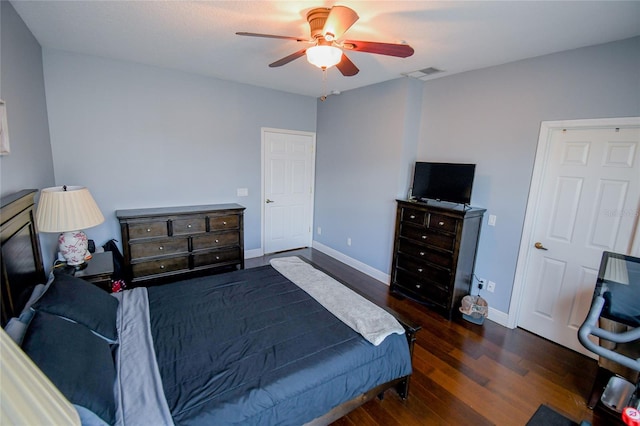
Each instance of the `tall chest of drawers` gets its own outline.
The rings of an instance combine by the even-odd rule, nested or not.
[[[427,203],[397,200],[397,214],[390,288],[390,292],[409,297],[430,306],[450,319],[459,305],[462,298],[470,292],[481,225],[485,209],[470,207],[449,207],[437,202]]]
[[[120,223],[125,264],[125,271],[131,284],[138,286],[171,281],[225,269],[244,268],[244,252],[243,221],[244,207],[237,204],[215,204],[209,205],[121,210],[115,211]]]

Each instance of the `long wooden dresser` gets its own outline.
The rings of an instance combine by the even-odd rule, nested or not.
[[[117,210],[116,215],[120,223],[126,275],[131,286],[147,285],[177,280],[200,274],[212,273],[223,269],[244,268],[243,216],[245,208],[237,204],[215,204],[207,205],[177,207]]]
[[[451,207],[445,204],[436,202],[428,203],[401,200],[397,200],[397,214],[390,291],[396,294],[407,296],[432,307],[450,319],[459,305],[462,298],[470,292],[481,225],[485,209],[472,207]]]

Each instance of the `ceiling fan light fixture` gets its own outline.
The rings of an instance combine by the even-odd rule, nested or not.
[[[341,60],[342,56],[342,50],[334,46],[318,45],[320,46],[314,46],[306,50],[306,54],[308,62],[322,69],[327,69],[338,64]]]

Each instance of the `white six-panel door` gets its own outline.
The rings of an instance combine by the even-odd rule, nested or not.
[[[263,193],[264,253],[270,253],[310,246],[312,241],[312,230],[315,134],[306,132],[297,132],[274,129],[262,129],[263,149]]]
[[[603,128],[556,128],[549,131],[548,149],[537,205],[528,207],[535,210],[535,218],[526,250],[528,254],[520,309],[519,326],[572,349],[593,356],[577,341],[577,330],[584,320],[589,309],[603,251],[637,255],[633,238],[640,238],[637,234],[640,193],[640,127],[632,126]]]

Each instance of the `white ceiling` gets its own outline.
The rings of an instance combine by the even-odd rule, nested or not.
[[[401,77],[405,73],[433,66],[446,71],[433,78],[580,47],[604,43],[640,35],[640,1],[495,1],[322,1],[50,1],[11,0],[13,6],[41,45],[45,47],[181,70],[203,75],[310,96],[320,96],[326,91],[343,91]],[[322,72],[308,63],[304,57],[280,68],[269,68],[268,64],[303,48],[295,41],[237,36],[234,32],[243,31],[300,37],[310,36],[305,13],[315,7],[330,7],[335,4],[344,5],[355,10],[361,18],[348,30],[345,37],[354,40],[409,43],[415,50],[415,55],[405,59],[352,51],[347,54],[361,71],[355,77],[343,77],[336,68],[328,70],[326,89],[322,81]]]

